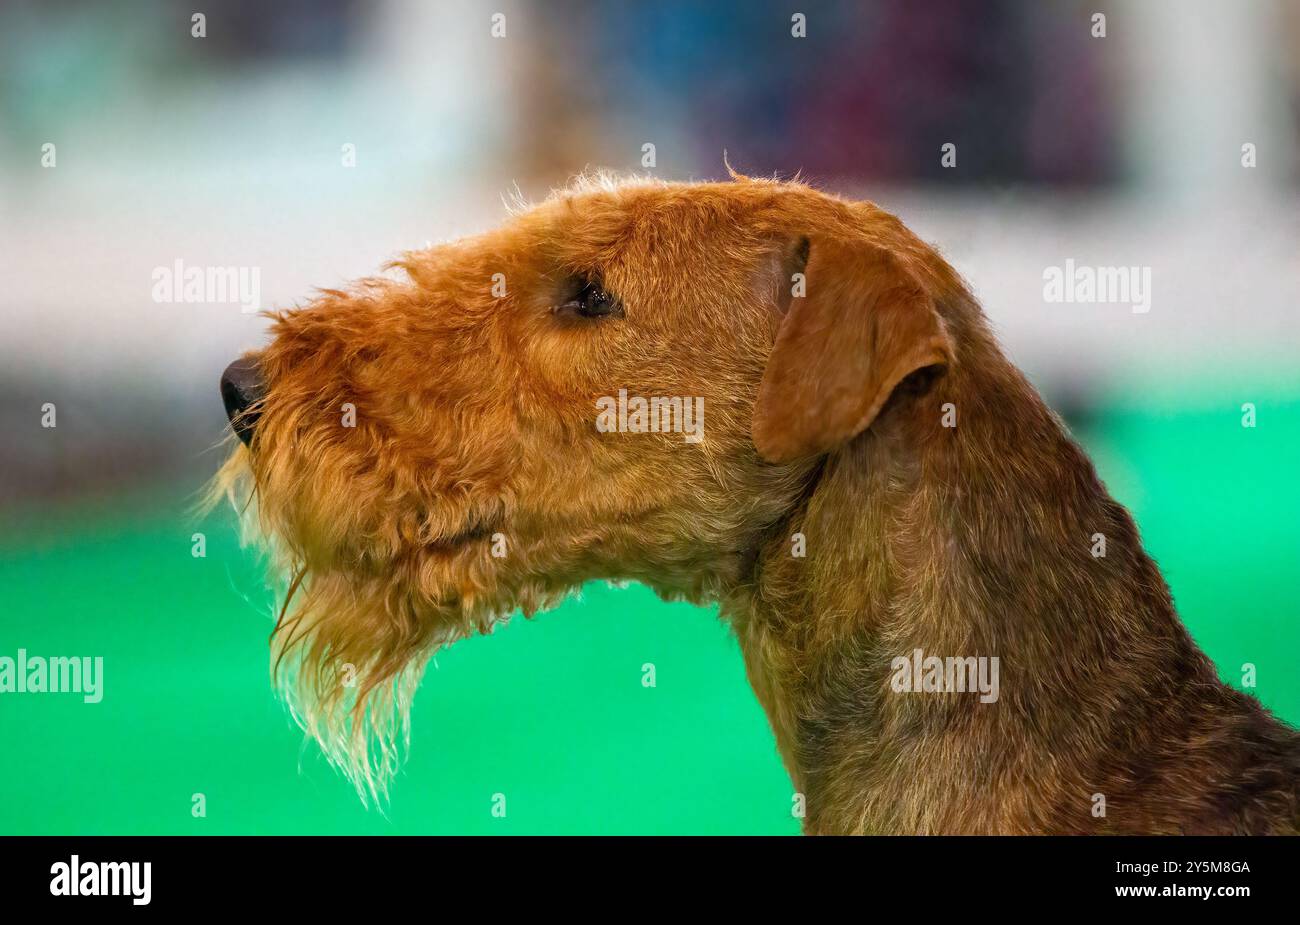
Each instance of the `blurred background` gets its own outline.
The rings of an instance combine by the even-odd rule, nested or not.
[[[218,464],[225,423],[216,384],[227,361],[263,340],[264,320],[232,303],[154,302],[155,267],[256,267],[263,308],[284,307],[379,268],[399,251],[496,225],[511,194],[537,199],[586,168],[607,168],[680,180],[725,178],[723,151],[740,173],[802,177],[834,193],[877,201],[938,247],[972,284],[1010,353],[1075,428],[1114,494],[1132,509],[1193,633],[1235,687],[1253,664],[1260,700],[1299,723],[1300,487],[1300,0],[1091,2],[625,3],[205,0],[201,3],[5,0],[0,22],[0,654],[104,656],[104,701],[91,705],[72,695],[0,695],[0,832],[712,832],[795,833],[789,785],[727,629],[708,611],[657,602],[646,589],[594,586],[559,610],[441,652],[426,677],[413,714],[412,755],[387,812],[366,811],[292,726],[268,688],[266,643],[273,603],[255,555],[238,547],[229,511],[196,521],[189,507]],[[1044,300],[1044,270],[1076,265],[1151,267],[1150,311]],[[641,687],[643,663],[656,663],[658,687]],[[493,794],[507,795],[507,817],[492,816]],[[205,534],[206,557],[192,556],[195,532]]]

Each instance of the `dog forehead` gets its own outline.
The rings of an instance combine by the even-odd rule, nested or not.
[[[815,201],[828,198],[804,186],[766,181],[747,181],[687,183],[640,179],[618,181],[607,178],[580,181],[517,217],[516,229],[534,239],[535,246],[574,263],[604,263],[634,251],[640,259],[662,260],[671,257],[675,249],[713,246],[742,239],[753,240],[780,236],[800,224],[800,216],[817,207]]]

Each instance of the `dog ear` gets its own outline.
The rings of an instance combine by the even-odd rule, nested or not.
[[[945,371],[952,358],[952,344],[931,298],[891,251],[872,245],[819,238],[809,243],[805,238],[786,254],[785,279],[777,307],[785,313],[760,384],[751,431],[759,454],[768,462],[781,463],[829,452],[868,428],[898,385],[917,370]],[[795,276],[804,271],[802,293]]]

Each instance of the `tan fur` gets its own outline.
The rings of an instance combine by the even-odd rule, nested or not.
[[[273,545],[292,592],[272,640],[278,675],[301,721],[365,794],[381,798],[397,762],[410,695],[432,651],[521,609],[529,616],[591,579],[638,579],[668,598],[722,603],[794,784],[808,796],[808,832],[1276,832],[1296,829],[1299,740],[1251,699],[1224,687],[1176,618],[1166,587],[1126,511],[1107,496],[1087,459],[994,342],[979,308],[952,268],[887,212],[795,184],[739,179],[721,184],[585,181],[481,236],[403,256],[400,279],[374,279],[276,316],[271,344],[255,355],[268,387],[250,450],[238,447],[218,479]],[[891,658],[919,649],[937,655],[1001,657],[1001,700],[986,704],[967,694],[897,694],[889,688]],[[702,396],[706,413],[703,442],[692,445],[679,434],[598,433],[595,400],[625,390],[637,396]],[[596,276],[626,307],[622,318],[576,319],[553,310],[572,276]],[[1093,558],[1090,537],[1107,535],[1108,556]],[[792,274],[805,274],[807,294],[791,297]],[[356,406],[356,428],[341,427],[345,402]],[[807,556],[791,556],[793,534],[806,537]],[[504,536],[507,556],[490,556],[493,534]],[[493,274],[505,274],[506,296],[493,295]],[[952,405],[958,426],[943,427],[941,408]],[[1093,794],[1105,794],[1107,814],[1095,817]]]

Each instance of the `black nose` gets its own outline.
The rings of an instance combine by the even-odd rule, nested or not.
[[[260,414],[260,408],[248,409],[261,399],[263,395],[261,376],[255,361],[242,357],[228,366],[221,378],[220,387],[223,401],[234,432],[246,445],[250,445],[254,427]]]

